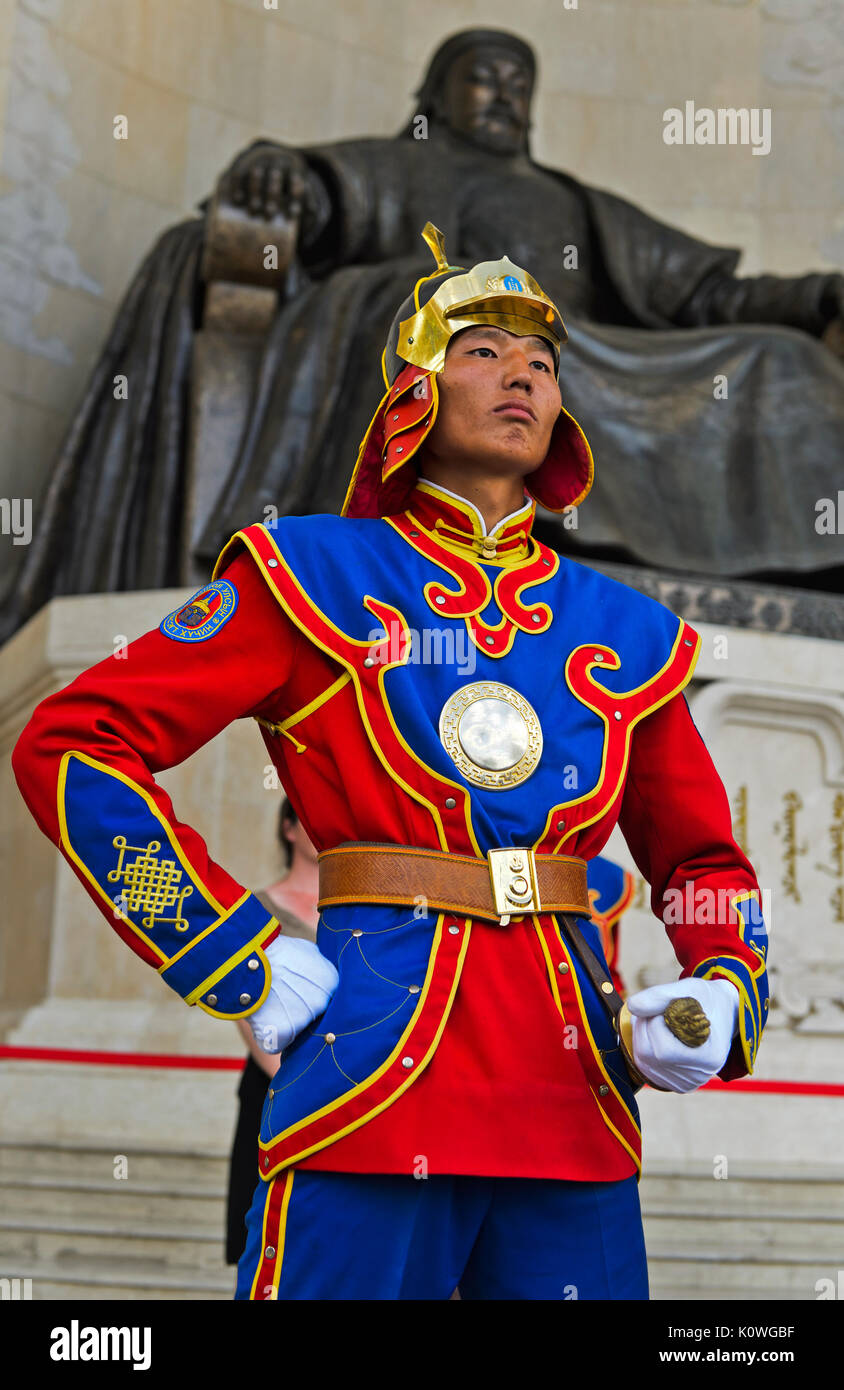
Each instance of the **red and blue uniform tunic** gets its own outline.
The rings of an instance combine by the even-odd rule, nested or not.
[[[266,997],[270,972],[263,949],[280,929],[256,897],[212,860],[198,832],[180,821],[154,774],[181,762],[238,717],[254,718],[290,800],[317,849],[370,841],[484,856],[490,848],[515,845],[593,860],[619,824],[686,975],[728,978],[740,991],[739,1028],[721,1077],[730,1080],[751,1071],[768,1007],[764,935],[755,873],[733,838],[727,797],[683,696],[699,651],[699,635],[662,605],[550,550],[532,536],[533,502],[494,528],[495,557],[482,553],[482,520],[471,504],[420,480],[405,511],[383,519],[289,518],[239,531],[223,551],[210,584],[120,655],[110,656],[38,706],[13,752],[14,773],[33,813],[120,937],[190,1003],[227,1020],[252,1013]],[[502,926],[428,908],[377,904],[325,907],[316,942],[341,976],[328,1010],[286,1049],[264,1106],[259,1171],[265,1180],[292,1166],[367,1173],[441,1173],[615,1181],[637,1172],[642,1158],[638,1111],[606,1011],[551,913],[525,916]],[[514,787],[480,786],[464,777],[440,736],[440,714],[453,693],[476,683],[497,683],[527,699],[542,727],[542,753],[531,775]],[[598,913],[581,927],[598,956],[607,959],[607,924]],[[686,910],[706,897],[729,905],[719,914]]]

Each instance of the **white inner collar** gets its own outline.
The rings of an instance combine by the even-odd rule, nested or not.
[[[430,480],[420,476],[417,481],[423,482],[428,486],[460,502],[471,509],[477,518],[480,525],[482,535],[491,536],[502,527],[520,516],[530,505],[530,500],[526,494],[522,506],[512,513],[506,516],[497,522],[491,531],[487,531],[485,520],[478,508],[467,498],[450,490],[443,485],[434,483]]]

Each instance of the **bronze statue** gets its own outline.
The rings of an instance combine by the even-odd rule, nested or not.
[[[234,159],[202,213],[163,234],[131,285],[58,459],[1,636],[6,636],[53,593],[156,587],[201,579],[228,534],[274,507],[282,514],[339,510],[350,465],[348,439],[361,437],[384,386],[372,366],[407,281],[424,272],[427,253],[419,232],[429,219],[442,228],[455,263],[467,265],[507,253],[516,263],[530,263],[565,316],[569,332],[563,402],[586,426],[598,466],[595,489],[574,531],[546,517],[544,537],[576,555],[602,554],[706,576],[777,575],[835,587],[842,546],[816,526],[818,498],[837,496],[844,406],[844,275],[736,277],[740,250],[706,244],[655,219],[625,200],[532,160],[527,142],[536,62],[528,44],[500,30],[466,30],[452,36],[436,51],[417,96],[418,110],[397,137],[350,140],[296,149],[261,139]],[[220,467],[199,449],[189,465],[190,380],[195,329],[216,315],[237,332],[249,293],[271,297],[263,334],[252,338],[251,392],[243,430]],[[267,268],[260,256],[267,245],[278,247],[278,263]],[[117,374],[128,379],[128,399],[114,399]],[[246,299],[216,294],[235,281]]]

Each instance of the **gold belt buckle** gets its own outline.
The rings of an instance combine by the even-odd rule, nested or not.
[[[509,923],[511,914],[538,913],[541,909],[536,872],[535,855],[532,849],[520,847],[492,848],[487,854],[494,907],[503,926]]]

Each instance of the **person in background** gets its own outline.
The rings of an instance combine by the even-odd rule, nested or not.
[[[260,1047],[246,1018],[235,1022],[249,1050],[238,1088],[239,1110],[230,1161],[226,1222],[226,1264],[236,1265],[244,1249],[246,1239],[245,1218],[254,1194],[258,1159],[258,1137],[261,1115],[270,1078],[276,1073],[281,1054],[269,1054]],[[277,835],[286,857],[286,873],[270,886],[254,894],[280,923],[285,936],[296,936],[315,942],[319,914],[316,905],[318,893],[317,853],[286,796],[279,807]]]

